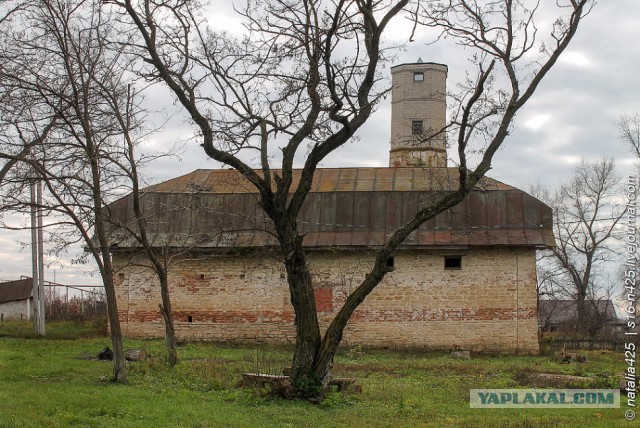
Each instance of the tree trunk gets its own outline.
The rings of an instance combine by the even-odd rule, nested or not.
[[[116,302],[116,298],[112,272],[110,263],[106,262],[105,267],[106,271],[103,277],[105,287],[105,291],[107,303],[107,311],[110,328],[110,333],[114,357],[113,380],[118,383],[126,383],[126,376],[125,355],[122,339],[121,328],[118,313],[117,306],[111,302]]]
[[[389,255],[389,251],[382,251],[378,256],[373,269],[367,276],[360,286],[349,295],[342,307],[336,315],[324,335],[318,357],[315,366],[315,371],[320,378],[327,379],[330,375],[330,371],[334,356],[342,340],[344,330],[356,309],[382,280],[386,274],[392,270],[386,263],[386,259]]]
[[[579,291],[577,297],[576,304],[578,327],[578,332],[581,334],[586,334],[590,336],[589,320],[588,319],[586,307],[586,295]]]
[[[160,308],[165,324],[165,337],[168,363],[170,367],[174,367],[178,363],[177,346],[177,341],[174,328],[172,315],[168,281],[166,272],[160,276],[162,304]]]
[[[290,292],[290,296],[295,315],[296,337],[296,344],[292,364],[292,369],[290,377],[292,389],[291,394],[296,397],[309,399],[313,401],[322,399],[324,387],[324,379],[318,377],[314,369],[320,346],[321,339],[314,292],[310,273],[302,245],[302,237],[298,236],[294,229],[290,229],[287,237],[281,240]]]

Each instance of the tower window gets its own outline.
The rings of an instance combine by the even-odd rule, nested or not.
[[[444,259],[444,268],[448,270],[457,270],[461,269],[461,256],[445,256]]]
[[[420,82],[424,81],[424,73],[422,72],[414,72],[413,75],[413,80],[416,82]]]
[[[421,135],[423,132],[423,121],[419,120],[416,120],[412,121],[412,134],[415,135]]]

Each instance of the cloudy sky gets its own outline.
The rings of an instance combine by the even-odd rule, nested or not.
[[[571,45],[526,106],[516,118],[515,129],[496,156],[489,176],[523,189],[538,181],[550,186],[570,177],[573,168],[581,159],[596,160],[604,156],[614,158],[621,173],[630,172],[633,159],[629,150],[618,138],[615,123],[622,113],[640,112],[640,50],[637,45],[640,40],[640,2],[636,0],[600,1],[585,19]],[[390,105],[388,99],[361,130],[357,139],[325,160],[324,167],[355,166],[387,166],[390,125]],[[396,64],[414,62],[419,56],[426,62],[446,63],[449,68],[448,87],[453,88],[468,66],[469,52],[445,44],[427,45],[429,34],[425,30],[397,56]],[[22,249],[18,241],[28,241],[29,235],[0,231],[0,280],[11,280],[30,273],[30,252]],[[183,174],[199,168],[214,168],[215,164],[207,159],[199,146],[194,143],[186,146],[180,161],[162,162],[151,173],[155,182]],[[178,108],[172,105],[166,93],[158,90],[151,98],[153,102],[167,102],[167,110],[172,118],[150,144],[164,146],[189,137],[193,130],[185,124]],[[49,257],[48,280],[53,280],[54,270],[57,282],[71,284],[93,284],[98,282],[97,275],[91,275],[93,267],[72,265],[68,259],[55,260]],[[223,6],[216,5],[208,20],[215,26],[239,32],[242,28],[226,1]],[[393,29],[393,38],[406,41],[411,27],[399,22]],[[542,32],[550,22],[541,21],[539,27]]]

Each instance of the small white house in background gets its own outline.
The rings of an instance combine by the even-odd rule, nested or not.
[[[32,303],[32,296],[33,280],[29,278],[19,280],[0,283],[0,321],[14,321],[30,320],[33,308]]]

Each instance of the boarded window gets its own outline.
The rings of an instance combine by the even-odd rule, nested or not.
[[[412,134],[415,135],[421,135],[423,132],[423,121],[419,120],[416,120],[412,121]]]
[[[315,288],[314,291],[316,302],[316,308],[318,312],[333,312],[333,293],[332,288]]]
[[[444,268],[450,270],[461,269],[461,263],[462,257],[460,256],[448,256],[444,257]]]
[[[420,82],[424,81],[424,73],[422,72],[414,72],[413,75],[413,80],[416,82]]]

